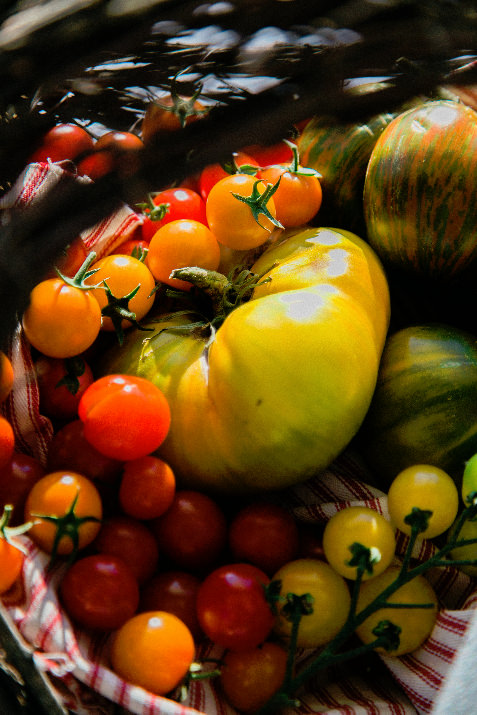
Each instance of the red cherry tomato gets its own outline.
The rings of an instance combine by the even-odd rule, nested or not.
[[[162,515],[172,504],[176,489],[176,483],[174,474],[170,466],[159,458],[152,455],[148,455],[139,459],[126,461],[119,491],[119,501],[124,512],[138,519],[153,519]]]
[[[84,425],[84,436],[97,450],[110,457],[121,460],[137,459],[156,450],[166,437],[170,423],[170,411],[169,406],[162,392],[151,382],[143,378],[124,375],[109,375],[98,379],[90,385],[83,395],[79,403],[78,414]]]
[[[252,145],[242,148],[244,152],[248,153],[256,159],[262,167],[268,166],[274,164],[278,164],[291,161],[293,157],[293,153],[289,146],[283,141],[270,145]]]
[[[197,576],[184,571],[167,571],[153,576],[142,588],[141,593],[139,611],[152,611],[159,610],[168,612],[175,615],[186,624],[196,640],[203,636],[199,623],[197,613],[197,595],[201,582]]]
[[[81,160],[78,164],[78,174],[86,175],[95,180],[115,169],[124,175],[132,173],[138,168],[138,154],[144,147],[142,140],[136,135],[130,132],[120,131],[110,131],[99,137],[95,144],[93,153]]]
[[[170,188],[159,192],[152,196],[151,203],[149,207],[144,208],[145,219],[142,225],[142,238],[146,241],[150,241],[160,227],[175,220],[186,219],[197,221],[207,226],[205,203],[202,197],[195,191],[191,189],[183,187],[177,188]]]
[[[0,470],[0,512],[7,503],[13,505],[13,511],[9,522],[13,526],[20,524],[23,520],[24,505],[28,494],[35,483],[45,475],[45,469],[39,461],[35,458],[19,452],[14,451],[11,458]]]
[[[86,259],[88,253],[82,238],[78,236],[72,240],[70,244],[65,248],[57,259],[55,265],[44,278],[50,278],[57,277],[56,268],[64,275],[68,277],[74,277]]]
[[[139,584],[143,584],[151,578],[156,569],[159,558],[159,552],[156,540],[151,530],[142,522],[126,515],[112,515],[102,523],[100,530],[91,547],[100,553],[118,556],[130,567]]]
[[[191,490],[178,490],[170,507],[161,517],[152,521],[151,525],[158,541],[160,552],[165,556],[178,568],[195,572],[207,569],[215,565],[226,546],[227,532],[227,524],[225,515],[216,502],[210,497],[202,493]]]
[[[250,504],[239,511],[233,519],[229,527],[229,547],[234,558],[239,561],[244,561],[254,564],[271,576],[283,565],[295,558],[298,548],[298,528],[291,514],[279,505],[258,502]]]
[[[39,147],[34,151],[29,160],[31,162],[45,162],[49,159],[53,162],[57,162],[65,160],[73,160],[82,153],[92,150],[94,146],[94,139],[86,130],[75,124],[66,123],[56,125],[45,134]]]
[[[48,417],[66,421],[73,420],[77,415],[78,406],[82,395],[94,379],[91,368],[81,356],[63,359],[40,356],[35,363],[35,367],[40,395],[40,411]]]
[[[244,563],[221,566],[209,574],[202,583],[197,596],[197,609],[200,626],[209,639],[222,647],[236,651],[247,650],[263,643],[271,632],[275,619],[271,609],[266,600],[264,588],[270,581],[264,572],[252,565]]]
[[[0,468],[1,468],[8,464],[13,454],[15,445],[15,438],[12,426],[8,420],[1,416],[0,417]]]
[[[221,179],[233,173],[238,173],[235,167],[241,167],[245,165],[254,166],[258,168],[260,166],[254,157],[240,151],[233,153],[231,162],[227,165],[227,169],[222,165],[217,163],[206,166],[202,171],[200,175],[198,185],[200,194],[205,202],[212,187]]]

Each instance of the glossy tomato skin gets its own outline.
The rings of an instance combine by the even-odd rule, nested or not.
[[[137,609],[139,601],[139,586],[131,570],[123,560],[115,556],[106,554],[97,554],[83,557],[70,566],[60,584],[60,599],[67,613],[76,623],[85,628],[107,631],[116,629],[133,616]]]
[[[142,131],[141,135],[145,144],[151,141],[156,133],[161,132],[173,132],[179,130],[184,126],[200,118],[201,114],[206,111],[206,107],[201,101],[197,100],[191,102],[191,98],[183,98],[189,105],[186,117],[181,117],[181,104],[174,100],[170,94],[160,98],[158,102],[152,102],[147,106],[145,115],[142,124]]]
[[[57,269],[64,275],[70,277],[74,277],[87,257],[87,250],[81,237],[79,235],[70,242],[58,257],[53,268],[50,270],[45,278],[57,278]]]
[[[165,189],[153,195],[152,202],[156,207],[164,206],[164,214],[162,218],[154,219],[150,214],[150,210],[145,209],[145,218],[141,227],[143,240],[150,241],[160,227],[175,220],[184,219],[194,220],[207,225],[206,211],[205,202],[199,193],[192,189],[183,187]]]
[[[15,445],[15,437],[13,429],[9,421],[1,415],[0,418],[0,469],[9,463],[14,451]]]
[[[244,151],[254,157],[259,164],[259,165],[263,167],[271,165],[289,162],[293,159],[293,151],[285,141],[281,141],[270,145],[251,145],[245,148]]]
[[[169,433],[160,450],[160,456],[169,463],[185,488],[233,492],[256,492],[297,483],[327,466],[345,447],[361,425],[372,397],[389,318],[389,293],[382,267],[373,251],[358,237],[336,229],[307,229],[287,232],[254,263],[253,272],[271,276],[271,281],[256,288],[252,298],[228,315],[210,343],[196,334],[175,332],[166,328],[187,325],[194,316],[177,315],[159,324],[145,323],[155,330],[144,345],[144,333],[132,332],[122,348],[106,355],[102,365],[103,372],[135,372],[154,381],[168,396],[174,416]]]
[[[16,545],[13,541],[8,541],[4,538],[0,536],[0,595],[4,593],[10,589],[20,576],[24,563],[25,557],[20,544]]]
[[[67,359],[52,358],[45,356],[40,356],[35,363],[35,367],[40,393],[40,411],[47,416],[57,420],[69,421],[74,419],[77,415],[77,410],[82,394],[93,381],[93,373],[91,368],[85,360],[79,356]]]
[[[4,402],[10,393],[13,386],[14,377],[13,366],[8,356],[2,351],[0,351],[0,403]]]
[[[13,526],[20,524],[23,520],[24,505],[28,494],[32,487],[39,479],[45,475],[45,469],[38,459],[14,450],[11,458],[0,470],[0,509],[7,504],[13,505],[13,511],[9,523]]]
[[[244,563],[224,565],[211,572],[202,583],[197,596],[197,612],[201,627],[210,640],[222,647],[236,651],[247,650],[264,642],[272,630],[275,618],[265,596],[264,586],[269,583],[269,579],[264,572],[252,565]]]
[[[48,131],[44,136],[40,145],[33,153],[30,158],[30,162],[45,162],[49,159],[53,162],[57,162],[69,159],[73,160],[82,153],[91,150],[94,145],[94,140],[90,134],[84,129],[77,125],[68,123],[57,125]]]
[[[188,572],[175,570],[161,572],[153,576],[142,588],[139,607],[139,611],[165,611],[173,614],[186,624],[196,641],[204,636],[198,620],[197,611],[197,596],[201,581],[197,576]]]
[[[232,173],[238,173],[236,172],[229,172],[220,164],[217,163],[206,166],[200,174],[198,184],[199,192],[203,199],[206,201],[211,189],[220,179],[225,178]],[[256,159],[244,152],[239,151],[232,154],[232,159],[236,166],[239,168],[244,165],[260,168]]]
[[[124,512],[138,519],[154,519],[159,517],[167,511],[173,502],[176,491],[176,483],[174,474],[169,465],[154,455],[148,455],[136,460],[129,460],[125,463],[119,491],[119,501]]]
[[[135,459],[146,455],[157,449],[166,436],[170,423],[170,409],[162,392],[151,382],[143,378],[120,375],[112,375],[98,379],[90,385],[83,395],[79,403],[78,414],[84,425],[84,436],[97,450],[114,459],[125,460]]]
[[[128,565],[140,585],[149,580],[155,571],[159,560],[159,554],[157,542],[152,532],[145,523],[126,515],[118,514],[111,516],[103,522],[92,546],[98,553],[118,556]]]
[[[274,165],[261,170],[259,176],[268,183],[275,184],[280,179],[280,183],[273,197],[278,221],[286,228],[302,226],[312,221],[318,212],[322,202],[322,190],[318,177],[313,175],[302,175],[291,170],[285,165]]]
[[[94,152],[80,161],[78,165],[78,174],[86,175],[95,180],[113,170],[118,170],[121,174],[126,175],[134,172],[139,166],[139,154],[144,148],[142,140],[136,135],[130,132],[122,131],[109,131],[99,137],[94,146]]]
[[[202,572],[216,565],[226,546],[227,540],[227,521],[224,513],[215,500],[203,493],[192,490],[177,490],[171,505],[163,515],[150,523],[158,541],[160,552],[178,568],[198,572]]]

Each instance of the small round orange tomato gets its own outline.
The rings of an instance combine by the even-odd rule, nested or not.
[[[142,122],[141,132],[144,143],[147,144],[157,132],[169,132],[176,131],[182,128],[186,125],[198,119],[206,113],[207,109],[204,103],[193,97],[182,97],[174,93],[162,97],[148,105]]]
[[[79,522],[73,526],[67,525],[56,547],[56,554],[71,554],[75,548],[73,533],[75,529],[78,539],[77,548],[81,549],[90,544],[99,532],[102,515],[102,502],[98,491],[93,483],[85,477],[77,473],[65,470],[51,473],[46,475],[37,481],[32,488],[26,500],[25,507],[25,521],[32,521],[36,522],[29,531],[29,535],[41,549],[49,553],[53,550],[60,522],[53,522],[42,517],[56,517],[60,519],[73,510],[74,515]],[[79,521],[90,516],[93,520]]]
[[[162,515],[171,505],[174,499],[176,485],[174,473],[170,466],[159,458],[152,455],[148,455],[141,458],[126,462],[119,490],[119,500],[123,511],[127,514],[138,519],[153,519]]]
[[[212,232],[220,243],[230,248],[241,250],[251,249],[262,245],[269,237],[275,226],[272,220],[261,211],[255,217],[251,206],[236,195],[253,202],[255,206],[262,201],[260,197],[268,189],[268,185],[264,182],[246,174],[233,174],[218,181],[211,189],[206,202],[207,221]],[[272,195],[268,200],[264,200],[264,209],[276,220],[276,208]]]
[[[149,247],[146,262],[152,273],[158,281],[182,290],[190,290],[191,283],[178,279],[170,278],[171,272],[175,269],[191,266],[195,266],[211,270],[216,270],[220,262],[220,250],[217,240],[208,227],[196,220],[180,219],[168,223],[158,229],[152,238]]]
[[[127,309],[135,315],[135,320],[139,320],[147,314],[154,302],[154,294],[155,282],[154,277],[145,263],[135,257],[122,254],[111,254],[97,261],[90,268],[96,271],[86,282],[92,285],[105,281],[113,296],[118,299],[126,297],[139,285],[139,290],[127,303]],[[111,318],[104,314],[104,310],[108,304],[108,292],[101,287],[94,289],[93,294],[96,299],[103,314],[102,325],[103,330],[113,331],[115,327]],[[131,320],[123,319],[121,323],[122,328],[128,328],[131,324]]]
[[[74,277],[83,264],[87,257],[87,249],[81,237],[77,236],[65,248],[60,254],[57,259],[54,266],[48,272],[45,278],[56,278],[57,275],[56,268],[64,275],[70,277]]]
[[[112,643],[110,656],[113,670],[121,677],[129,682],[142,687],[158,695],[165,695],[175,688],[186,675],[193,660],[195,652],[194,640],[187,626],[175,615],[162,611],[148,611],[134,616],[124,623],[116,633]]]
[[[0,468],[6,465],[10,460],[13,454],[15,445],[15,438],[13,429],[9,421],[1,415],[0,417]]]
[[[84,290],[66,283],[61,278],[52,278],[40,282],[33,289],[30,295],[30,302],[23,315],[22,322],[26,337],[35,348],[45,355],[60,358],[72,357],[84,351],[92,345],[99,333],[101,326],[101,310],[92,290]]]
[[[5,593],[17,580],[21,573],[25,557],[23,552],[15,544],[3,537],[0,537],[0,594]]]
[[[3,351],[0,351],[0,403],[4,402],[10,393],[13,386],[14,376],[13,367],[11,361]]]
[[[241,713],[253,713],[260,709],[279,689],[283,682],[285,676],[287,659],[287,653],[285,649],[276,643],[270,641],[249,650],[240,652],[228,651],[225,656],[219,681],[227,701]]]
[[[320,182],[316,175],[300,174],[300,166],[296,172],[290,170],[290,166],[284,165],[272,165],[261,170],[259,175],[261,179],[274,185],[280,178],[280,183],[273,197],[276,209],[277,218],[285,228],[302,226],[312,220],[320,208],[322,201],[322,191]]]

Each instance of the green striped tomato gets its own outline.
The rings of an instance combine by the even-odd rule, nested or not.
[[[388,125],[374,146],[367,170],[364,189],[364,210],[368,239],[386,266],[443,280],[454,277],[477,262],[477,114],[473,109],[452,100],[437,100],[424,103],[401,114]]]

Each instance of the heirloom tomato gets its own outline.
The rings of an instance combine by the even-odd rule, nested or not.
[[[374,389],[389,318],[388,286],[380,262],[370,247],[355,235],[334,229],[309,228],[284,233],[283,240],[269,248],[252,266],[252,272],[271,279],[255,288],[250,300],[233,309],[214,332],[183,329],[198,317],[181,311],[158,323],[144,322],[155,331],[146,334],[134,330],[126,336],[124,345],[105,356],[100,368],[103,373],[122,372],[146,377],[164,391],[173,415],[170,430],[159,455],[171,466],[179,482],[187,487],[246,492],[279,488],[303,481],[325,468],[347,445],[357,431],[367,411]],[[215,273],[216,288],[221,281]],[[222,287],[229,285],[223,276]]]

